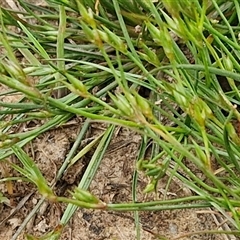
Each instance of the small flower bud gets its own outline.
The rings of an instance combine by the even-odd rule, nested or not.
[[[152,110],[149,104],[146,99],[142,97],[138,94],[136,92],[135,97],[136,95],[136,99],[138,106],[143,114],[143,115],[149,119],[153,119],[153,115]]]
[[[77,188],[76,188],[73,194],[72,192],[72,195],[78,200],[83,202],[92,203],[99,203],[99,199],[97,198],[89,192],[85,190]]]
[[[230,56],[223,56],[222,60],[223,58],[223,62],[225,69],[229,71],[233,71],[233,64],[230,58],[228,57]]]
[[[115,96],[109,92],[109,96],[110,96],[114,103],[121,112],[126,116],[131,117],[133,114],[133,110],[127,99],[123,95],[119,94],[116,95],[118,96]]]
[[[76,88],[77,91],[78,89],[77,93],[83,97],[87,97],[89,93],[88,92],[86,86],[81,82],[83,81],[81,81],[73,76],[73,75],[66,73],[65,74],[65,75],[69,81],[70,81],[74,88]]]
[[[126,54],[127,52],[127,48],[126,43],[125,45],[121,38],[108,29],[107,27],[103,26],[101,27],[103,28],[105,32],[104,32],[105,34],[103,35],[104,39],[102,39],[110,45],[117,49],[119,51]],[[102,31],[98,31],[101,32],[100,35],[102,34]]]

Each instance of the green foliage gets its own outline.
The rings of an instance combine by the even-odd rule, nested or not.
[[[48,0],[49,7],[38,7],[22,0],[19,2],[24,11],[20,13],[1,8],[0,45],[7,51],[1,56],[0,71],[0,83],[10,88],[0,96],[16,93],[22,96],[18,103],[5,103],[0,101],[1,132],[0,137],[0,161],[15,153],[22,165],[12,164],[15,169],[36,186],[39,192],[50,200],[69,203],[61,221],[62,226],[66,225],[78,206],[96,209],[122,211],[135,211],[136,227],[139,217],[136,211],[211,207],[221,212],[231,223],[234,233],[239,234],[240,224],[238,208],[240,199],[239,190],[240,185],[239,176],[240,145],[239,132],[240,115],[238,110],[240,103],[239,84],[240,74],[239,33],[240,9],[238,1],[204,0],[179,1],[125,0],[100,1],[90,0],[66,0],[62,1]],[[75,115],[81,116],[85,122],[71,151],[57,174],[56,182],[60,179],[65,170],[83,156],[95,145],[96,149],[85,173],[71,199],[55,196],[52,189],[32,159],[21,148],[44,132],[65,123]],[[133,203],[110,204],[101,202],[87,190],[100,164],[102,158],[113,135],[115,125],[131,128],[143,137],[133,178]],[[139,171],[150,181],[145,187],[144,194],[157,190],[159,180],[164,176],[170,176],[166,191],[174,178],[190,189],[194,196],[188,197],[142,203],[138,203],[136,190]],[[76,151],[90,124],[90,120],[105,122],[108,127],[105,132],[76,155]],[[30,122],[37,119],[46,120],[39,128],[22,133],[13,133],[14,124]],[[48,239],[59,239],[61,230],[47,234]],[[17,34],[8,26],[17,26],[21,34]],[[17,51],[25,59],[22,63],[16,56]],[[194,171],[199,171],[205,176],[203,181]],[[152,154],[146,154],[150,142]],[[194,169],[185,164],[185,160],[191,163]],[[50,23],[58,21],[58,26]],[[27,239],[37,239],[28,235]],[[30,81],[37,77],[37,82]],[[11,115],[11,121],[6,120]]]

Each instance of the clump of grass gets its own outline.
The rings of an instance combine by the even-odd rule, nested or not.
[[[69,202],[59,226],[65,226],[78,206],[116,211],[135,211],[137,238],[140,239],[138,211],[212,207],[221,213],[230,223],[235,235],[240,235],[239,206],[239,173],[240,143],[238,126],[240,119],[238,108],[240,99],[238,87],[240,78],[239,59],[239,28],[236,23],[240,21],[240,11],[238,2],[196,0],[186,1],[129,1],[125,0],[101,1],[48,1],[49,7],[39,7],[22,0],[18,2],[24,10],[19,18],[19,13],[2,8],[0,41],[7,53],[1,58],[0,82],[12,89],[6,94],[21,93],[23,98],[17,103],[1,103],[1,142],[0,159],[3,160],[14,153],[24,166],[11,165],[32,182],[43,196],[37,207],[47,198],[52,201]],[[67,121],[75,115],[83,116],[86,121],[69,154],[59,171],[56,180],[60,179],[72,158],[75,162],[95,145],[96,149],[76,191],[72,193],[74,199],[68,199],[53,195],[51,190],[32,160],[21,148],[40,134]],[[142,135],[142,142],[133,179],[132,203],[111,204],[102,202],[86,191],[98,169],[99,165],[111,139],[116,125],[131,128]],[[156,191],[158,181],[166,174],[170,175],[168,186],[174,177],[181,181],[183,185],[192,191],[193,196],[168,200],[138,203],[136,191],[139,170],[149,178],[149,183],[145,188],[144,193]],[[108,128],[98,140],[89,144],[81,153],[76,155],[76,151],[90,124],[90,120],[108,123]],[[39,128],[23,133],[9,133],[16,124],[27,122],[34,119],[46,119],[45,123]],[[186,159],[204,174],[206,181],[201,180],[185,163]],[[152,141],[152,155],[146,159],[147,143]],[[14,31],[9,30],[8,25],[17,27],[21,34],[17,35]],[[51,234],[52,239],[58,239],[60,234],[58,229]],[[22,64],[16,56],[19,51],[26,61]],[[140,88],[151,93],[146,97],[141,96]],[[109,102],[103,101],[103,96],[111,98]],[[11,121],[5,121],[7,115],[12,115]],[[91,90],[97,86],[99,90],[96,94]],[[30,79],[34,77],[39,79],[35,84]],[[50,23],[58,20],[58,26]],[[169,124],[164,124],[162,119],[166,119]],[[214,230],[213,234],[223,233]],[[217,168],[213,168],[213,160]],[[183,171],[184,175],[178,172]]]

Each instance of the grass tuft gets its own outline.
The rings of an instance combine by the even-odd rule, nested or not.
[[[96,1],[91,0],[77,1],[61,1],[47,0],[48,6],[37,6],[27,1],[21,0],[19,11],[1,7],[0,46],[3,50],[0,66],[0,83],[11,90],[0,94],[0,97],[15,94],[21,97],[14,103],[0,102],[0,160],[4,161],[13,153],[22,165],[10,164],[23,177],[33,184],[41,195],[49,200],[68,203],[58,228],[41,239],[59,239],[62,229],[69,221],[78,207],[116,211],[135,211],[136,237],[140,240],[140,218],[137,211],[152,211],[194,208],[213,208],[224,216],[232,230],[231,234],[238,236],[240,232],[239,206],[240,144],[239,132],[240,116],[239,110],[240,102],[239,85],[240,73],[239,34],[240,6],[237,0],[233,1],[208,0],[174,1],[130,0]],[[132,193],[132,203],[104,203],[87,191],[100,165],[117,125],[130,129],[141,135],[142,141],[133,174]],[[22,148],[43,133],[67,122],[75,116],[80,116],[84,122],[82,129],[65,161],[58,171],[55,182],[49,185],[33,160]],[[167,175],[169,180],[166,186],[166,192],[171,182],[176,179],[191,192],[191,196],[166,199],[138,203],[137,185],[139,174],[143,174],[149,181],[142,194],[157,192],[159,180]],[[73,199],[54,195],[53,189],[65,170],[90,151],[95,146],[94,153],[76,191],[71,192]],[[76,152],[92,121],[105,123],[107,127],[104,132],[78,153]],[[38,128],[20,133],[14,131],[16,125],[26,123],[33,120],[42,120],[42,124]],[[229,231],[214,231],[210,234],[230,234]],[[0,202],[6,201],[5,197],[0,193]],[[147,151],[150,145],[151,149],[150,157]],[[196,174],[199,170],[204,177]],[[17,239],[18,231],[12,239]],[[36,239],[29,235],[26,239]]]

